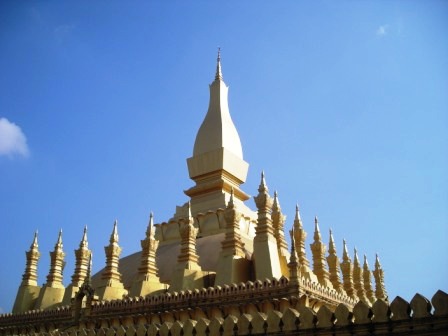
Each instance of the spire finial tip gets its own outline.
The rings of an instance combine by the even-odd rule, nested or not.
[[[216,69],[215,80],[221,80],[223,79],[221,67],[221,62],[220,47],[218,47],[217,64]]]

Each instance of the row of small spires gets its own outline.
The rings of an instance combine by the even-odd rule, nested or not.
[[[38,230],[35,231],[34,237],[27,255],[31,253],[41,256],[38,250]],[[64,256],[62,238],[62,229],[60,229],[53,253],[63,254]],[[336,255],[336,249],[332,231],[330,228],[329,233],[329,253],[328,257]],[[112,233],[109,240],[111,244],[117,244],[119,239],[117,225],[119,221],[115,220]],[[85,225],[82,238],[79,245],[80,250],[88,250],[87,231],[87,227]],[[315,242],[321,242],[321,236],[317,215],[314,219],[315,226],[314,237]],[[296,229],[294,225],[290,231],[291,239],[291,255],[296,253],[295,238]],[[351,262],[345,239],[343,239],[343,262]],[[30,272],[29,267],[27,267],[23,276],[23,281],[30,279],[37,279],[37,274],[32,274],[35,272]],[[153,213],[151,212],[148,226],[146,234],[149,238],[153,233]],[[301,218],[300,217],[299,207],[297,204],[294,224],[298,223],[298,229],[302,230]],[[48,282],[51,282],[58,278],[54,273],[55,269],[54,265],[50,265],[50,272],[47,277]],[[297,253],[298,259],[303,259],[298,263],[309,266],[309,262],[306,258],[305,252],[301,255]],[[354,267],[360,266],[360,264],[357,249],[354,247]],[[364,271],[370,271],[366,255],[364,253],[364,258],[363,267]],[[376,254],[375,263],[375,270],[378,270],[382,268],[380,263],[378,254]],[[79,274],[75,271],[72,277],[74,281],[79,282]],[[89,249],[89,270],[91,267],[93,254]],[[278,203],[278,199],[277,192],[275,192],[274,203]],[[233,202],[233,194],[229,203]]]
[[[325,261],[324,255],[326,248],[322,242],[317,215],[315,219],[314,241],[311,247],[313,254],[313,273],[310,269],[305,250],[306,233],[303,228],[298,205],[297,204],[293,227],[290,232],[291,238],[291,246],[290,259],[288,265],[290,278],[297,278],[300,274],[318,282],[324,286],[329,287],[329,285],[339,292],[345,292],[351,299],[360,299],[366,302],[374,302],[375,297],[387,300],[387,296],[384,286],[384,275],[377,255],[376,255],[374,275],[376,284],[375,293],[371,286],[371,274],[365,254],[363,267],[361,268],[356,248],[354,254],[354,261],[352,265],[345,240],[343,240],[343,249],[342,264],[337,256],[333,235],[330,229],[329,255],[327,256],[328,270]],[[267,231],[271,230],[276,239],[280,257],[282,248],[288,248],[284,238],[283,226],[285,217],[282,215],[277,192],[275,192],[273,202],[269,202],[270,197],[263,172],[259,189],[259,195],[255,198],[259,211],[262,206],[271,211],[273,225],[266,225]],[[87,235],[87,227],[85,227],[79,247],[75,252],[76,256],[75,270],[72,279],[72,287],[79,287],[90,277],[92,254],[88,248]],[[106,265],[101,278],[105,280],[115,280],[121,283],[121,275],[118,270],[119,255],[121,250],[118,244],[118,236],[117,221],[115,221],[112,233],[109,240],[110,244],[106,248]],[[139,272],[156,276],[155,251],[157,247],[157,242],[154,237],[154,229],[153,216],[151,212],[145,239],[142,243],[142,258]],[[63,250],[62,239],[62,230],[60,230],[54,251],[50,252],[51,258],[51,263],[46,286],[51,287],[62,287],[62,272],[65,254]],[[40,254],[38,250],[37,235],[37,230],[30,248],[27,254],[27,264],[23,278],[22,285],[37,285],[37,264]],[[193,221],[190,204],[188,204],[188,213],[187,226],[193,230]],[[232,189],[227,209],[235,209],[233,191]],[[197,262],[195,246],[188,246],[192,253],[186,253],[190,256],[196,255],[195,260],[188,260]],[[194,231],[189,230],[184,243],[191,239]],[[340,280],[339,267],[342,271],[343,281]],[[233,243],[239,238],[232,237]],[[229,227],[234,231],[237,227]],[[260,196],[264,196],[262,203]],[[259,221],[259,226],[263,226]]]
[[[310,245],[313,255],[313,272],[310,271],[309,262],[306,256],[305,241],[307,235],[303,228],[298,204],[297,203],[295,214],[294,223],[290,231],[291,243],[290,259],[288,265],[290,272],[290,278],[294,278],[300,274],[303,276],[308,274],[310,278],[316,276],[319,283],[324,286],[329,287],[329,283],[337,292],[344,292],[351,298],[355,300],[359,299],[368,303],[373,303],[377,299],[381,299],[388,300],[387,293],[384,284],[384,274],[377,253],[375,260],[375,268],[373,272],[375,280],[375,290],[373,290],[371,283],[371,272],[368,264],[366,255],[364,255],[364,262],[362,268],[359,261],[357,249],[354,249],[354,262],[352,262],[348,252],[346,241],[343,238],[343,254],[341,263],[337,255],[332,230],[329,230],[329,255],[325,258],[326,245],[322,243],[322,239],[317,216],[314,219],[314,242]],[[280,255],[283,247],[287,247],[284,238],[283,226],[285,221],[285,216],[282,214],[277,192],[274,192],[274,197],[271,209],[271,216],[273,224],[274,235],[277,241],[278,250]],[[255,200],[259,211],[270,202],[256,202],[260,199],[266,199],[270,198],[268,188],[266,184],[264,172],[262,170],[261,177],[261,181],[258,189],[259,193]],[[342,271],[343,281],[341,281],[339,267]]]

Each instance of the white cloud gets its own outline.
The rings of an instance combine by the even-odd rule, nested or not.
[[[26,157],[29,155],[29,151],[26,138],[20,127],[4,118],[0,118],[0,156],[4,155],[9,156],[16,154]]]
[[[384,36],[388,34],[389,26],[388,24],[383,24],[385,25],[381,25],[377,28],[376,33],[376,35],[380,36]]]

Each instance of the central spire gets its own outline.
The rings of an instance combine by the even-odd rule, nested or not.
[[[210,100],[207,114],[197,134],[194,146],[193,156],[197,156],[211,151],[223,148],[242,159],[243,155],[241,143],[239,135],[233,122],[229,111],[228,102],[228,88],[223,79],[221,68],[221,53],[219,48],[218,51],[215,79],[210,86]]]
[[[243,153],[239,135],[231,117],[228,105],[228,88],[223,79],[221,67],[221,52],[219,47],[214,81],[210,85],[210,99],[207,113],[197,133],[194,145],[193,156],[187,160],[190,178],[195,181],[196,185],[185,192],[191,199],[194,212],[206,210],[205,201],[210,206],[224,209],[230,197],[231,188],[234,188],[234,198],[244,201],[250,197],[238,188],[246,180],[248,165],[243,159]]]

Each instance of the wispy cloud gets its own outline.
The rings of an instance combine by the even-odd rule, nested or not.
[[[376,35],[381,37],[387,35],[389,30],[389,25],[387,24],[383,24],[385,25],[380,25],[377,29],[376,31]]]
[[[57,26],[54,30],[54,33],[58,35],[65,34],[67,34],[74,30],[75,26],[76,25],[70,24],[63,24],[65,25],[61,25]]]
[[[65,39],[72,33],[75,28],[75,25],[73,24],[64,24],[56,27],[53,32],[55,37],[58,42],[62,42]]]
[[[20,127],[14,123],[9,121],[5,118],[0,118],[0,156],[11,156],[15,154],[25,157],[28,157],[29,151],[26,138]]]

